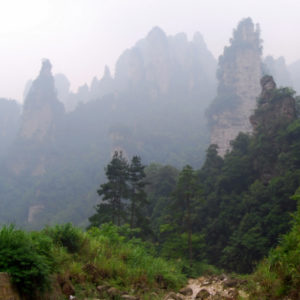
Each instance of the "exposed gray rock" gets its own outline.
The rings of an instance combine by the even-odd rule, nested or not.
[[[249,18],[241,21],[235,31],[229,47],[225,47],[223,55],[219,59],[219,68],[217,75],[219,81],[218,92],[217,96],[208,111],[208,115],[211,126],[211,144],[218,144],[218,153],[223,157],[228,149],[230,151],[230,141],[235,139],[239,132],[251,132],[252,128],[250,123],[249,118],[256,105],[256,99],[259,93],[260,89],[259,81],[262,75],[261,68],[261,49],[259,32],[259,28],[254,26],[253,21]]]

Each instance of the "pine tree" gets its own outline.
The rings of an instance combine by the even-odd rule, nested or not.
[[[129,186],[130,212],[129,211],[130,217],[130,227],[132,228],[139,227],[143,227],[145,224],[145,212],[143,211],[147,202],[147,195],[144,189],[146,184],[145,180],[144,180],[146,176],[144,171],[145,167],[141,162],[141,158],[138,156],[134,156],[131,161],[129,168]]]
[[[197,207],[197,202],[200,202],[199,195],[199,187],[197,183],[197,178],[195,172],[191,166],[187,165],[183,169],[180,173],[176,188],[173,194],[173,203],[171,207],[174,215],[174,219],[177,224],[181,227],[181,232],[187,234],[187,240],[188,256],[190,264],[192,266],[193,255],[192,234],[193,224],[195,220],[195,210]]]
[[[111,161],[106,168],[106,175],[108,182],[100,185],[100,188],[97,192],[102,198],[103,203],[100,203],[97,207],[97,213],[89,219],[92,224],[97,226],[105,222],[109,221],[109,217],[113,224],[120,226],[122,222],[126,221],[126,216],[125,205],[124,200],[128,198],[129,192],[128,183],[127,183],[129,176],[128,170],[129,168],[127,160],[123,156],[122,152],[115,151],[115,152]]]

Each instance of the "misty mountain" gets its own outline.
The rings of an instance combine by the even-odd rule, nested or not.
[[[71,221],[81,225],[92,214],[95,203],[99,201],[96,190],[104,179],[104,168],[114,150],[122,150],[125,156],[140,155],[145,163],[156,162],[173,164],[179,166],[189,163],[195,166],[200,166],[208,143],[208,132],[204,116],[204,112],[210,100],[214,97],[216,84],[215,77],[216,63],[199,33],[195,34],[193,41],[188,41],[184,33],[168,37],[160,28],[154,28],[148,35],[122,54],[117,62],[114,78],[107,67],[101,80],[94,78],[90,86],[86,85],[79,88],[77,93],[70,92],[68,79],[62,74],[51,75],[51,63],[44,59],[39,76],[33,82],[28,84],[19,131],[10,152],[6,155],[0,175],[1,195],[0,222],[13,222],[35,228],[43,224]]]

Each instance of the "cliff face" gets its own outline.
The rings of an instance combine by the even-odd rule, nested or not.
[[[260,91],[259,80],[261,77],[261,50],[259,32],[259,28],[255,27],[251,19],[246,19],[240,22],[234,34],[229,47],[225,47],[223,56],[219,57],[219,67],[217,75],[219,82],[217,96],[208,111],[208,115],[211,126],[211,144],[217,144],[219,148],[218,152],[222,157],[230,148],[230,141],[234,139],[240,132],[251,132],[251,126],[249,118],[256,105],[256,98]]]
[[[35,176],[44,174],[46,169],[46,164],[50,159],[45,149],[50,148],[56,138],[56,129],[59,122],[62,118],[64,114],[63,104],[58,101],[54,84],[54,79],[51,73],[51,64],[48,60],[44,60],[38,77],[33,82],[28,92],[24,103],[20,129],[14,144],[12,146],[12,150],[8,157],[6,165],[11,172],[16,175],[26,172],[27,174]]]
[[[64,112],[63,106],[57,98],[56,92],[54,84],[54,79],[51,73],[51,64],[49,60],[43,60],[42,67],[40,73],[36,80],[34,80],[25,100],[23,111],[23,116],[20,133],[20,137],[26,140],[33,139],[41,141],[48,135],[49,135],[55,126],[55,122]]]

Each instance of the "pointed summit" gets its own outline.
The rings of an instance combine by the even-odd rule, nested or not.
[[[260,30],[259,24],[254,25],[254,24],[251,18],[246,18],[242,20],[241,20],[238,25],[236,30],[233,31],[233,39],[230,40],[232,46],[240,46],[242,42],[246,46],[251,45],[252,47],[256,47],[261,53],[262,47],[261,49]]]
[[[48,75],[52,76],[51,69],[52,69],[52,65],[49,59],[44,58],[42,61],[42,65],[39,76],[50,76]]]
[[[165,33],[160,27],[157,26],[153,28],[152,29],[148,34],[146,39],[151,42],[155,43],[165,41],[167,40],[167,37]]]
[[[201,47],[203,47],[207,48],[207,47],[204,41],[202,34],[199,32],[195,32],[194,36],[193,37],[193,42]]]
[[[58,102],[58,101],[55,88],[54,79],[54,78],[51,71],[52,66],[49,60],[45,58],[42,62],[42,66],[38,76],[33,82],[25,99],[24,108],[25,109],[32,104],[32,105],[36,104],[40,102],[51,102],[53,101]]]
[[[27,139],[36,138],[41,140],[48,134],[49,134],[58,118],[64,113],[64,108],[62,103],[58,100],[53,75],[52,77],[51,69],[52,65],[48,59],[44,59],[42,62],[42,66],[38,77],[34,80],[26,97],[24,104],[22,125],[20,133],[22,137]]]
[[[106,65],[105,64],[103,79],[106,78],[112,78],[111,75],[111,73],[109,67]]]

